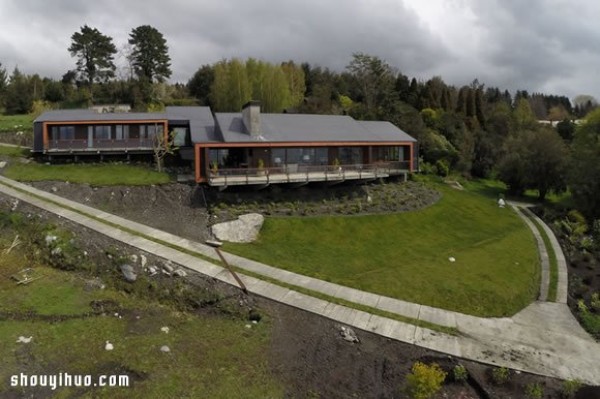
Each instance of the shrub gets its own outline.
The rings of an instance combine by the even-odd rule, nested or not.
[[[575,379],[576,380],[567,380],[563,382],[560,393],[562,398],[569,399],[574,398],[577,391],[581,388],[582,384],[579,380]]]
[[[537,383],[531,383],[526,386],[525,392],[527,397],[531,399],[541,399],[543,396],[543,388],[541,384]]]
[[[414,399],[426,399],[430,398],[439,391],[445,379],[447,374],[436,364],[427,365],[417,361],[412,367],[411,373],[407,377],[407,390],[409,395]]]
[[[510,371],[508,368],[504,367],[500,367],[492,370],[492,377],[495,384],[500,385],[505,384],[509,379],[510,375]]]
[[[449,167],[446,161],[445,161],[441,159],[436,161],[435,166],[438,175],[442,177],[447,177],[449,174]]]
[[[600,311],[600,293],[596,292],[597,293],[593,293],[591,297],[591,307],[596,310],[599,311]]]
[[[457,382],[465,382],[468,378],[468,372],[464,366],[460,364],[458,364],[453,368],[453,372],[454,380]]]

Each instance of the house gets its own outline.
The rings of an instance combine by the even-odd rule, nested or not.
[[[347,115],[261,114],[259,102],[248,102],[239,113],[212,113],[208,107],[167,107],[164,112],[150,113],[98,113],[91,110],[62,110],[46,112],[34,121],[34,141],[33,152],[48,157],[66,156],[152,154],[155,134],[167,136],[172,131],[181,160],[192,162],[195,174],[195,181],[213,186],[256,185],[283,183],[336,182],[350,180],[365,180],[393,176],[404,176],[417,169],[417,140],[388,122],[376,121],[358,121]]]

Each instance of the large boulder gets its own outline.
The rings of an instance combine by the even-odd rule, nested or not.
[[[238,243],[248,243],[254,241],[258,236],[260,230],[264,222],[264,218],[261,214],[254,213],[242,215],[239,218],[233,221],[215,224],[211,228],[213,235],[220,241],[224,241]]]

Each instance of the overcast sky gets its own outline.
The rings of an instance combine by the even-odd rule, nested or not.
[[[169,45],[173,72],[172,81],[186,82],[200,65],[232,57],[253,57],[274,62],[289,60],[304,61],[341,71],[350,60],[353,52],[362,52],[378,56],[407,75],[425,80],[438,74],[448,83],[460,86],[476,78],[487,85],[514,90],[519,89],[573,97],[579,94],[590,94],[600,99],[599,71],[600,65],[600,2],[593,0],[95,0],[0,0],[0,62],[11,71],[16,64],[23,72],[58,78],[76,64],[67,51],[72,34],[85,23],[114,38],[117,48],[124,50],[130,30],[140,25],[152,25],[164,34]]]

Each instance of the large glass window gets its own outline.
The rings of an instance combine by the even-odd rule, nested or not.
[[[223,167],[227,165],[228,160],[229,156],[229,150],[227,149],[209,149],[209,164],[212,168],[212,166],[215,162],[220,166],[218,167]]]
[[[362,164],[363,159],[362,154],[362,147],[339,147],[339,160],[342,165]]]
[[[285,164],[286,162],[286,152],[285,148],[274,148],[271,150],[272,158],[272,165],[279,167]]]
[[[75,126],[52,126],[51,131],[51,140],[55,141],[58,140],[73,140],[75,136]]]
[[[116,125],[115,130],[115,139],[118,140],[128,140],[129,138],[129,125]]]
[[[109,125],[97,125],[95,126],[94,127],[94,138],[97,139],[102,139],[107,140],[111,139],[111,126]]]
[[[152,125],[140,125],[139,128],[140,134],[140,138],[143,139],[147,138],[150,139],[154,138],[155,135],[160,134],[160,135],[164,134],[164,126],[161,124],[154,124]]]
[[[186,146],[186,142],[187,128],[183,127],[177,127],[173,129],[174,135],[174,145],[178,147]]]

